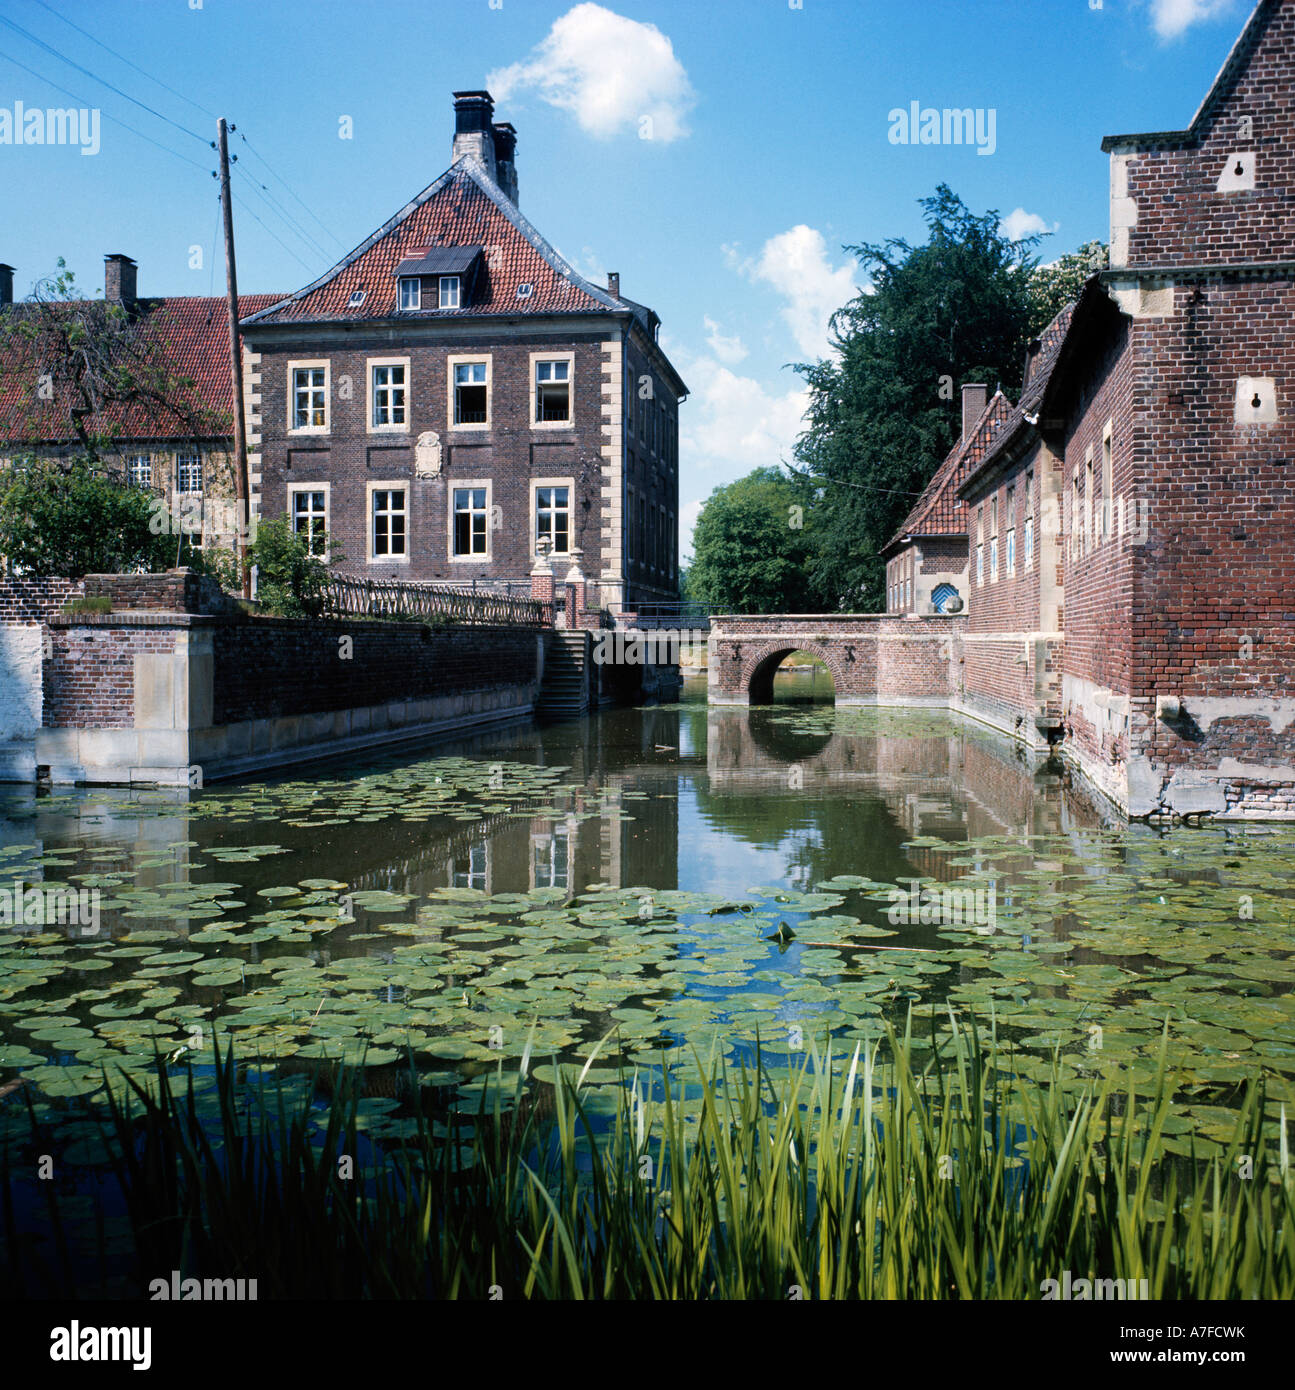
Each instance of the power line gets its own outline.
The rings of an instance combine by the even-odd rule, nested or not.
[[[0,14],[0,23],[15,31],[53,56],[112,91],[116,94],[169,125],[205,145],[210,146],[210,141],[193,131],[181,125],[145,103],[140,101],[63,54],[58,50]]]
[[[241,174],[265,201],[270,208],[281,218],[310,249],[326,259],[328,254],[283,207],[264,184],[260,183],[255,176],[247,172],[238,162],[233,165],[235,171]]]
[[[101,112],[102,118],[126,130],[172,156],[205,172],[209,172],[208,167],[164,145],[125,122],[107,113]],[[5,52],[0,52],[0,57],[8,61],[34,77],[68,96],[84,106],[89,106],[85,98],[29,67]]]
[[[247,213],[256,222],[290,255],[299,262],[308,273],[312,273],[312,268],[285,243],[274,231],[261,220],[247,202],[235,194],[234,199]]]
[[[322,231],[344,251],[347,249],[344,244],[317,216],[305,201],[301,199],[291,187],[268,163],[241,131],[239,136],[249,151],[267,170],[271,175],[318,225]]]
[[[152,75],[129,58],[121,54],[45,2],[47,0],[34,0],[37,4],[122,62],[167,91],[201,112],[215,119],[215,114],[182,92]]]

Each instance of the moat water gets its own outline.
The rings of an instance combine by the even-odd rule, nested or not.
[[[1274,1106],[1295,1117],[1295,827],[1210,825],[1172,830],[1108,823],[1060,771],[1033,772],[1002,738],[953,716],[844,710],[790,699],[767,709],[709,711],[702,676],[675,706],[612,710],[547,728],[513,727],[442,745],[193,792],[0,788],[0,1097],[0,1144],[27,1145],[25,1097],[67,1139],[67,1162],[92,1166],[105,1156],[79,1114],[103,1089],[103,1070],[148,1073],[159,1051],[204,1075],[214,1026],[243,1059],[303,1075],[335,1061],[363,1063],[374,1095],[392,1094],[410,1052],[425,1083],[468,1091],[496,1069],[583,1058],[602,1040],[599,1065],[641,1065],[689,1045],[738,1057],[759,1045],[776,1066],[829,1039],[842,1052],[911,1017],[926,1047],[950,1029],[950,1011],[991,1024],[1016,1045],[1019,1071],[1044,1076],[1055,1052],[1076,1085],[1114,1069],[1152,1078],[1162,1046],[1177,1074],[1198,1154],[1228,1133],[1236,1086],[1262,1071]],[[813,671],[783,679],[787,695],[821,695]],[[370,1133],[399,1135],[400,1111],[378,1109]],[[94,908],[89,921],[58,921],[69,896]]]

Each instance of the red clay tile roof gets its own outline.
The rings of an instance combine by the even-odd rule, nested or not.
[[[1001,391],[997,391],[966,438],[957,442],[936,471],[916,504],[883,552],[891,551],[902,544],[904,537],[929,536],[958,536],[967,534],[966,505],[957,495],[962,482],[979,464],[997,438],[1013,409]]]
[[[193,380],[194,385],[186,400],[191,409],[202,409],[212,430],[207,439],[232,435],[233,394],[229,368],[229,336],[225,298],[184,296],[138,300],[137,332],[154,336],[171,376]],[[37,378],[16,335],[5,327],[4,318],[23,314],[30,306],[15,304],[0,311],[0,441],[7,443],[68,443],[76,438],[69,415],[69,395],[57,386],[53,400],[42,401],[37,394]],[[191,438],[180,414],[139,404],[113,404],[87,422],[88,431],[122,439]],[[240,313],[252,314],[281,301],[282,295],[240,295]]]
[[[462,158],[327,274],[288,298],[244,321],[249,329],[263,325],[319,321],[358,321],[396,317],[413,320],[484,315],[623,312],[632,306],[591,284],[569,266],[472,159]],[[396,268],[405,260],[424,257],[437,247],[483,247],[469,302],[457,310],[398,311]],[[362,304],[352,308],[348,302],[356,289],[366,291]],[[533,286],[526,299],[518,299],[518,285]]]
[[[1074,316],[1075,303],[1065,306],[1039,335],[1037,348],[1031,356],[1028,375],[1017,404],[1011,411],[979,460],[974,461],[965,471],[955,491],[964,492],[970,482],[993,462],[999,451],[1024,430],[1033,428],[1034,420],[1050,383]]]

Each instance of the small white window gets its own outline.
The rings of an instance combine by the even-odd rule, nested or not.
[[[539,423],[563,423],[571,421],[571,405],[570,386],[571,358],[557,359],[539,359],[535,361],[535,399],[534,422]]]
[[[439,276],[439,308],[444,309],[456,309],[460,307],[460,276]]]
[[[291,517],[293,533],[304,538],[310,554],[321,557],[327,557],[328,509],[328,488],[294,485],[291,491]]]
[[[371,492],[371,554],[374,559],[405,556],[407,552],[407,524],[406,493],[404,488],[374,488]]]
[[[152,460],[149,454],[135,454],[127,458],[126,468],[127,480],[130,485],[138,487],[149,487],[152,483]]]
[[[414,310],[419,310],[421,306],[421,281],[416,277],[402,277],[399,282],[399,307],[401,311]]]
[[[327,369],[323,364],[292,367],[292,428],[297,431],[327,431]]]
[[[178,493],[200,495],[203,490],[202,464],[201,455],[196,453],[186,453],[177,455],[176,489]]]
[[[533,294],[533,284],[529,282],[523,282],[518,284],[516,292],[517,299],[522,300],[528,299]]]
[[[488,501],[486,486],[454,488],[452,493],[453,525],[453,554],[457,557],[485,557],[488,552]]]
[[[535,538],[537,549],[540,541],[548,540],[551,554],[570,554],[571,521],[570,506],[571,488],[567,485],[557,486],[536,486],[535,491]]]
[[[406,368],[403,363],[372,365],[371,370],[371,424],[376,429],[404,429],[406,422]]]
[[[367,293],[363,289],[352,292],[347,303],[349,308],[357,308],[363,305]]]

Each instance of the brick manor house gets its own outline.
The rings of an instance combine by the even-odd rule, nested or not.
[[[319,280],[244,319],[251,491],[263,517],[286,514],[320,551],[335,542],[341,573],[491,587],[507,580],[523,588],[541,553],[551,552],[558,581],[575,567],[588,582],[592,605],[617,609],[677,596],[678,408],[688,390],[658,345],[659,320],[651,310],[621,295],[617,274],[601,289],[569,267],[519,211],[513,126],[496,122],[489,92],[454,93],[455,126],[451,167]]]
[[[962,436],[886,551],[889,613],[918,616],[966,609],[956,705],[1038,750],[1056,744],[1117,807],[1134,815],[1153,810],[1295,816],[1295,166],[1295,0],[1261,0],[1187,128],[1106,137],[1110,160],[1110,268],[1093,277],[1034,344],[1018,404],[973,385],[964,389]]]

